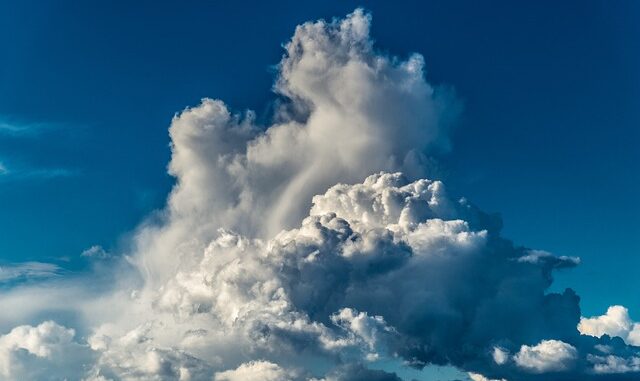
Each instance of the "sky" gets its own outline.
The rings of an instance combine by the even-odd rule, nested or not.
[[[640,262],[639,205],[634,200],[640,192],[639,158],[640,116],[640,25],[635,21],[640,5],[633,1],[539,2],[382,2],[323,1],[314,3],[276,2],[122,2],[21,1],[0,3],[0,244],[3,289],[11,289],[13,282],[31,284],[52,274],[79,279],[95,267],[95,256],[139,256],[142,226],[168,209],[180,211],[202,208],[196,190],[181,197],[173,185],[190,178],[188,155],[180,151],[183,125],[194,123],[185,108],[198,106],[203,98],[221,99],[233,113],[255,110],[255,128],[267,130],[287,91],[313,98],[295,77],[286,85],[278,84],[278,78],[287,77],[278,65],[297,26],[318,19],[342,18],[360,6],[373,15],[369,35],[379,57],[396,56],[398,62],[411,62],[414,52],[423,55],[425,79],[443,98],[455,121],[435,130],[435,137],[415,136],[431,159],[427,174],[445,183],[451,196],[466,198],[480,210],[502,217],[502,236],[521,246],[581,260],[579,265],[559,264],[551,290],[559,292],[570,286],[580,297],[581,316],[603,315],[611,305],[625,305],[632,319],[640,320],[640,278],[636,275]],[[200,226],[232,227],[240,233],[271,238],[281,229],[297,227],[311,206],[310,196],[323,193],[336,182],[362,183],[366,176],[388,167],[360,164],[367,155],[352,155],[353,172],[326,176],[299,188],[287,202],[300,206],[274,210],[256,203],[256,216],[194,216]],[[204,196],[205,211],[217,211],[209,198],[224,200],[224,188],[204,182],[214,196]],[[156,276],[146,283],[163,282],[173,269],[145,262]],[[273,148],[285,157],[300,155],[293,145]],[[268,181],[256,178],[264,187],[265,206],[273,201]],[[407,142],[398,142],[390,151],[403,150]],[[440,107],[438,96],[424,107]],[[243,177],[259,176],[243,166]],[[162,264],[170,258],[163,253],[154,259]],[[406,114],[429,119],[417,109]],[[389,114],[405,109],[401,102]],[[268,220],[270,228],[255,228]],[[185,118],[172,119],[185,111]]]

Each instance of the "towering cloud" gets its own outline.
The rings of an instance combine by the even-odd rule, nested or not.
[[[516,246],[500,235],[501,222],[461,198],[452,196],[441,181],[429,180],[428,154],[448,149],[447,131],[459,108],[449,92],[432,87],[425,81],[423,57],[414,55],[405,60],[377,53],[369,37],[370,16],[358,9],[341,21],[306,23],[298,27],[279,66],[275,88],[280,100],[272,125],[258,125],[251,111],[234,115],[222,101],[207,99],[175,116],[170,128],[173,155],[168,170],[177,180],[160,221],[144,223],[135,235],[133,252],[125,258],[131,271],[117,274],[114,289],[78,306],[83,336],[54,322],[18,327],[0,338],[0,371],[12,379],[32,361],[52,360],[40,369],[53,369],[48,376],[96,380],[216,380],[324,381],[399,380],[399,375],[371,367],[380,360],[395,359],[418,369],[430,364],[452,365],[469,372],[473,380],[563,380],[638,377],[638,353],[629,330],[626,341],[601,335],[612,330],[598,327],[601,319],[580,321],[579,297],[570,289],[558,294],[548,291],[555,269],[576,267],[580,260]],[[54,362],[66,353],[76,353],[77,360],[58,375]]]
[[[370,16],[358,10],[346,19],[329,23],[322,21],[300,25],[286,48],[286,53],[279,65],[280,71],[274,90],[283,97],[271,126],[255,126],[253,113],[232,114],[222,101],[208,99],[175,117],[170,128],[173,154],[169,169],[178,182],[170,197],[167,212],[168,224],[162,227],[162,231],[145,234],[140,251],[146,253],[145,262],[154,276],[160,276],[162,281],[173,272],[176,261],[171,260],[185,243],[205,245],[214,237],[217,228],[224,227],[252,236],[265,238],[298,224],[307,213],[312,197],[339,182],[356,182],[379,170],[402,170],[414,176],[424,175],[425,150],[447,150],[447,129],[458,111],[449,91],[435,89],[424,80],[423,57],[416,54],[405,61],[375,53],[369,35]]]

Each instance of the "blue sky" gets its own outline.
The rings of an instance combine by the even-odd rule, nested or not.
[[[505,236],[525,246],[583,258],[580,267],[560,274],[555,288],[573,287],[579,294],[584,315],[602,314],[611,304],[625,304],[636,318],[640,318],[639,279],[636,269],[640,268],[639,174],[640,102],[640,3],[630,1],[532,2],[517,5],[513,2],[381,2],[324,1],[309,5],[298,2],[235,2],[225,5],[207,1],[179,2],[111,2],[25,1],[0,3],[0,215],[0,261],[5,263],[35,261],[54,262],[74,271],[84,266],[79,253],[95,244],[117,252],[132,229],[154,210],[162,207],[174,181],[165,173],[170,154],[167,129],[174,114],[206,97],[219,98],[236,110],[255,109],[260,120],[270,114],[275,67],[295,26],[305,21],[344,15],[361,5],[373,14],[372,32],[377,48],[405,58],[414,51],[424,55],[428,82],[452,87],[465,107],[453,134],[451,152],[439,158],[442,177],[453,191],[488,211],[502,214]]]

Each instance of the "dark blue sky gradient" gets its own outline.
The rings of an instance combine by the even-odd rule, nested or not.
[[[81,266],[74,258],[94,243],[117,251],[121,238],[154,209],[162,207],[173,180],[165,173],[169,155],[167,128],[174,114],[206,97],[220,98],[237,110],[252,108],[265,117],[274,98],[270,91],[284,42],[290,38],[296,25],[308,20],[344,15],[361,5],[373,13],[372,35],[379,49],[403,57],[415,51],[424,54],[430,83],[452,86],[464,104],[464,114],[453,135],[453,151],[441,159],[443,177],[456,194],[463,195],[486,211],[502,213],[505,235],[519,244],[584,259],[580,268],[561,274],[557,287],[573,286],[581,296],[584,314],[602,314],[609,304],[625,304],[636,319],[640,318],[640,230],[639,226],[640,162],[640,2],[631,1],[534,1],[527,3],[507,1],[372,2],[324,1],[313,4],[295,1],[277,2],[149,1],[90,1],[49,1],[0,2],[0,122],[21,126],[38,125],[37,131],[19,136],[0,132],[0,162],[18,174],[0,176],[0,261],[9,262],[71,257],[70,268]],[[45,175],[56,168],[68,170],[65,176]]]

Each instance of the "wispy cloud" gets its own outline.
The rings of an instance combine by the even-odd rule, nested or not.
[[[11,160],[0,160],[0,182],[58,178],[75,176],[80,172],[77,170],[60,167],[47,168],[35,167],[27,165],[16,164]],[[5,118],[0,117],[0,138],[6,137],[14,139],[33,138],[38,138],[48,131],[53,131],[61,129],[62,125],[54,123],[30,122],[18,122]]]
[[[24,281],[37,278],[39,279],[53,277],[59,275],[63,269],[57,265],[51,263],[37,262],[24,262],[22,263],[14,263],[0,266],[0,283],[5,283],[19,281]]]
[[[55,129],[59,126],[57,124],[45,123],[22,123],[16,122],[0,119],[0,135],[5,135],[17,137],[36,136],[47,130]]]
[[[80,172],[79,170],[66,168],[32,168],[23,166],[18,167],[9,166],[0,160],[0,182],[34,180],[43,180],[56,178],[77,176]]]

